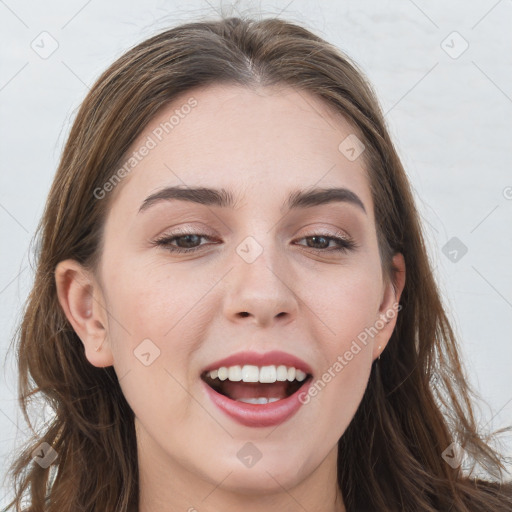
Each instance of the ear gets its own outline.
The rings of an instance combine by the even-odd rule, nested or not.
[[[58,300],[68,320],[84,345],[86,358],[94,367],[105,367],[113,365],[113,356],[108,339],[108,318],[99,284],[93,275],[75,260],[68,259],[60,262],[56,267],[55,276]]]
[[[378,332],[374,337],[373,356],[373,360],[380,356],[390,339],[396,324],[397,317],[399,313],[398,307],[401,295],[405,284],[406,272],[404,257],[401,253],[396,253],[392,260],[393,274],[391,278],[384,280],[382,299],[379,308],[379,312],[378,319],[376,319],[375,326]]]

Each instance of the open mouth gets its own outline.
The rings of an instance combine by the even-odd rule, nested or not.
[[[232,400],[252,404],[260,405],[280,401],[293,395],[313,377],[298,368],[283,365],[277,366],[265,366],[245,365],[241,366],[221,367],[217,369],[205,372],[201,375],[201,379],[216,392]]]

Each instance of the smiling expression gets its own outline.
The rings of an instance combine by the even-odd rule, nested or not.
[[[371,326],[396,301],[382,275],[369,182],[362,157],[350,160],[338,148],[356,129],[314,96],[286,88],[249,89],[234,85],[214,85],[183,94],[154,118],[131,147],[139,149],[172,114],[193,95],[198,104],[155,144],[112,193],[112,205],[106,220],[100,272],[104,305],[109,313],[106,343],[102,351],[88,358],[97,366],[113,364],[124,394],[135,414],[140,456],[161,471],[178,470],[218,485],[219,475],[230,475],[223,484],[228,489],[260,490],[294,486],[315,472],[332,471],[336,464],[336,444],[354,415],[365,390],[373,363],[392,333],[393,321],[361,349],[307,405],[298,404],[297,393],[322,376],[365,328]],[[249,440],[262,457],[252,468],[244,466],[240,452]],[[257,404],[249,399],[267,398]]]

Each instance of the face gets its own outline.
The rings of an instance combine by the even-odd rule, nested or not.
[[[337,443],[353,417],[366,388],[373,360],[383,351],[395,324],[394,304],[400,299],[382,276],[371,194],[362,156],[356,158],[347,146],[357,131],[340,116],[332,114],[322,102],[311,95],[285,88],[253,90],[236,86],[216,85],[189,92],[157,115],[128,152],[145,153],[115,189],[104,232],[104,250],[90,318],[100,319],[106,339],[97,353],[85,329],[82,336],[89,361],[98,366],[113,365],[135,417],[140,454],[162,477],[172,471],[207,482],[210,489],[226,477],[222,488],[257,492],[291,488],[315,474],[331,472],[336,465]],[[311,194],[301,201],[298,196],[316,189],[341,189],[328,195]],[[179,197],[168,187],[179,187],[189,195]],[[216,193],[190,192],[196,188],[215,189]]]

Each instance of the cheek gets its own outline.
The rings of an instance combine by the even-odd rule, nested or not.
[[[200,290],[196,287],[186,286],[183,275],[177,272],[153,266],[130,265],[120,261],[105,274],[105,287],[108,291],[109,336],[114,358],[114,366],[124,394],[135,413],[142,418],[148,417],[157,409],[163,422],[168,424],[185,419],[187,398],[183,386],[188,387],[186,370],[189,366],[189,358],[200,335],[194,329],[200,323],[190,322],[191,318],[197,319],[193,308],[200,298]],[[164,402],[166,407],[159,407]],[[172,410],[172,416],[167,412]]]
[[[359,335],[366,328],[371,326],[378,317],[378,311],[381,300],[378,268],[370,265],[362,266],[341,268],[338,272],[322,275],[314,279],[309,279],[302,284],[304,301],[317,318],[315,323],[320,331],[315,333],[318,340],[323,340],[325,352],[332,358],[348,348],[351,340]]]
[[[209,282],[199,278],[198,274],[183,272],[170,262],[134,259],[118,260],[111,268],[105,279],[108,292],[108,308],[111,315],[109,327],[114,334],[113,347],[117,352],[126,351],[128,347],[134,348],[146,338],[151,339],[163,353],[172,348],[174,359],[179,358],[182,349],[190,340],[190,319],[197,316],[197,311],[202,310],[199,306],[202,297],[211,286]],[[191,325],[199,325],[196,321]]]
[[[380,298],[379,273],[369,267],[365,269],[344,269],[335,283],[330,283],[327,287],[325,280],[320,290],[318,281],[310,290],[310,300],[321,321],[317,323],[319,331],[314,334],[322,341],[319,347],[322,353],[322,367],[316,376],[308,393],[302,398],[311,404],[324,419],[328,431],[328,425],[337,425],[337,435],[341,435],[347,427],[359,405],[367,385],[372,363],[372,339],[376,332],[372,328],[378,318],[378,309]]]
[[[119,317],[120,322],[131,332],[142,332],[145,328],[149,332],[164,334],[172,327],[170,320],[181,310],[180,306],[190,290],[184,287],[176,273],[169,269],[166,275],[164,271],[159,272],[147,265],[131,265],[127,262],[119,262],[106,277],[109,302],[109,306]]]

